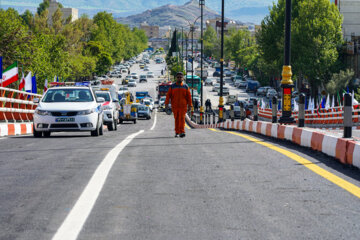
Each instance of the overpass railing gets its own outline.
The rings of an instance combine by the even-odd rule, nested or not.
[[[33,113],[37,106],[37,104],[33,102],[33,98],[37,97],[41,99],[42,95],[30,93],[13,89],[8,88],[0,87],[0,122],[29,122],[33,120]]]

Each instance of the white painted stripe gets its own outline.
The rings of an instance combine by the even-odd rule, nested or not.
[[[271,132],[271,136],[275,138],[277,138],[278,132],[278,125],[276,124],[272,124]]]
[[[97,199],[111,169],[118,156],[121,152],[133,139],[145,130],[141,130],[136,133],[130,135],[110,151],[103,160],[98,167],[87,185],[81,195],[68,215],[52,239],[55,240],[75,240],[78,236]]]
[[[336,146],[338,138],[333,136],[325,135],[322,144],[322,152],[330,156],[335,157],[336,155]]]
[[[299,145],[306,147],[311,147],[311,140],[313,132],[312,131],[303,129],[301,135],[301,144]]]
[[[21,128],[20,124],[16,124],[14,125],[15,135],[21,135]]]
[[[359,144],[355,144],[355,145],[353,153],[353,163],[352,165],[357,167],[360,168],[360,146]]]
[[[262,135],[266,135],[266,130],[268,123],[262,122],[261,123],[261,133]]]
[[[248,131],[249,131],[249,124],[250,122],[246,120],[244,120],[245,122],[245,130]]]
[[[157,120],[157,109],[155,109],[155,114],[153,126],[150,128],[151,131],[154,130]]]
[[[257,133],[257,123],[259,123],[255,121],[253,122],[252,123],[252,132]]]
[[[292,141],[293,127],[289,126],[286,126],[285,128],[284,135],[285,139],[290,140],[288,141]]]
[[[8,128],[7,124],[1,124],[0,127],[0,136],[7,136],[8,134]]]
[[[26,132],[27,134],[31,134],[32,132],[33,124],[26,124]]]

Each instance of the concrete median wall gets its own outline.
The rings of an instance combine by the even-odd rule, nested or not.
[[[283,125],[260,121],[254,121],[247,119],[243,121],[239,120],[232,121],[228,120],[222,123],[204,125],[200,125],[192,122],[188,116],[185,117],[190,126],[194,128],[218,128],[232,130],[246,131],[256,133],[275,138],[280,139],[288,140],[301,146],[308,147],[314,150],[322,152],[336,159],[342,163],[354,166],[360,168],[360,142],[357,142],[352,139],[347,139],[325,134],[326,133],[317,132],[316,129],[301,128],[291,125]]]
[[[0,135],[1,137],[6,136],[22,135],[27,134],[32,134],[33,130],[33,123],[7,123],[9,124],[3,123],[5,124],[0,124]]]

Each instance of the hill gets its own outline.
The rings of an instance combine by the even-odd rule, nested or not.
[[[105,11],[113,13],[114,17],[124,17],[140,13],[149,9],[155,9],[161,6],[174,4],[179,5],[186,4],[187,0],[79,0],[75,1],[71,0],[57,0],[62,3],[64,7],[69,7],[78,8],[80,14],[88,14],[90,17],[100,11]],[[225,15],[229,18],[246,22],[250,21],[258,23],[268,12],[268,7],[272,4],[273,0],[225,0]],[[4,8],[13,7],[22,13],[25,9],[29,9],[34,12],[42,0],[0,0],[0,8]],[[206,6],[220,13],[221,5],[221,1],[217,0],[206,0]]]
[[[199,5],[197,0],[193,0],[188,2],[181,6],[168,4],[151,10],[148,10],[142,13],[134,15],[124,18],[117,18],[116,21],[133,26],[137,26],[141,23],[146,22],[150,25],[167,26],[169,25],[179,27],[187,27],[189,24],[185,19],[192,21],[199,17],[200,13]],[[216,12],[207,7],[204,7],[204,20],[209,19],[213,19],[221,16]],[[195,23],[199,24],[201,22],[199,20]]]

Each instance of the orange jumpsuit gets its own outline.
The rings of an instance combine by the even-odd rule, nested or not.
[[[174,115],[175,121],[175,133],[178,134],[185,133],[185,116],[187,109],[188,106],[192,106],[190,89],[187,85],[182,83],[180,84],[175,83],[170,86],[166,96],[165,105],[171,103],[172,111]]]

